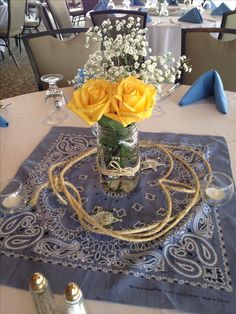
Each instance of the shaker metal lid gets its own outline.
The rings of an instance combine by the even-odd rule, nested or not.
[[[37,273],[32,274],[30,280],[30,285],[33,291],[34,289],[35,291],[44,289],[47,285],[47,281],[45,277],[40,273],[37,272]]]
[[[67,301],[75,301],[81,298],[82,294],[82,292],[78,285],[76,283],[72,282],[68,283],[65,289],[65,297]]]

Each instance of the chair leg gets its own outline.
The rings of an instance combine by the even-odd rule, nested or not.
[[[3,51],[1,49],[1,53],[2,59],[5,59]]]
[[[7,41],[8,40],[4,40],[5,43],[7,48],[8,48],[9,54],[9,56],[10,54],[13,59],[17,67],[19,68],[19,65],[17,61],[12,53],[9,45]]]

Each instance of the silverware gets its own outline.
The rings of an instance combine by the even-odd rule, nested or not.
[[[6,104],[0,104],[0,109],[4,109],[8,106],[12,104],[10,103]]]

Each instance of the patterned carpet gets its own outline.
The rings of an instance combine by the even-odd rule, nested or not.
[[[19,49],[15,46],[15,41],[11,41],[11,47],[12,51],[19,64],[20,68],[16,66],[11,56],[10,57],[6,50],[4,54],[5,60],[0,55],[0,71],[1,75],[0,84],[0,99],[4,99],[10,97],[16,96],[22,94],[30,93],[38,90],[32,69],[27,55],[24,46],[22,42],[22,51],[20,55]]]

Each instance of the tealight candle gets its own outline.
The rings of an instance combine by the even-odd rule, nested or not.
[[[206,189],[206,195],[210,198],[214,200],[219,201],[223,199],[224,199],[225,195],[224,191],[220,189],[212,187],[210,187]]]
[[[3,200],[2,204],[5,208],[10,209],[20,208],[21,207],[23,203],[23,199],[22,196],[18,195],[10,195],[8,196]]]
[[[20,180],[16,178],[15,179],[11,179],[5,182],[0,182],[0,212],[4,213],[5,214],[13,214],[17,212],[22,210],[25,206],[27,201],[26,191],[24,186]]]
[[[225,174],[220,172],[211,172],[213,173],[208,173],[203,179],[201,183],[201,192],[203,200],[209,205],[216,206],[221,206],[227,204],[231,199],[233,195],[234,191],[234,186],[232,178]]]

